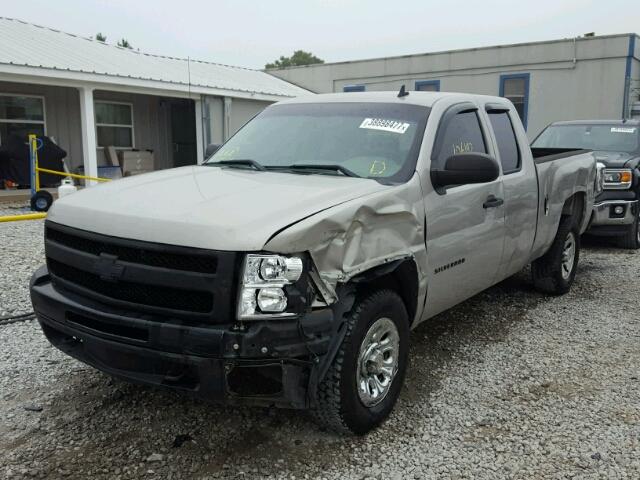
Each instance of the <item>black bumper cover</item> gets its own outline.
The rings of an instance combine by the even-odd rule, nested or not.
[[[32,276],[30,288],[33,307],[45,335],[54,346],[71,356],[106,373],[134,383],[181,390],[212,401],[231,404],[273,405],[290,408],[307,408],[313,405],[315,387],[329,363],[341,336],[334,318],[342,318],[330,309],[317,310],[295,319],[247,322],[241,331],[234,322],[219,325],[189,324],[184,320],[123,311],[54,288],[45,266]]]

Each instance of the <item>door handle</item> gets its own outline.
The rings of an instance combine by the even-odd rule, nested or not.
[[[485,208],[485,209],[498,207],[504,204],[504,200],[500,198],[498,198],[492,195],[491,194],[483,204],[483,208]]]

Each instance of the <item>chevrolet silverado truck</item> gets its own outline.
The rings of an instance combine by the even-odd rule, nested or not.
[[[363,434],[380,424],[390,413],[400,393],[408,363],[409,331],[424,321],[512,275],[531,263],[534,286],[553,295],[567,292],[575,279],[581,236],[590,219],[596,187],[596,164],[591,152],[552,148],[533,153],[514,106],[504,98],[451,93],[393,92],[315,95],[273,104],[248,123],[201,165],[159,171],[88,188],[55,202],[45,223],[46,264],[33,275],[30,287],[32,302],[44,334],[58,349],[106,373],[132,382],[176,389],[219,402],[309,409],[320,423],[336,431]]]
[[[593,235],[615,237],[623,248],[632,249],[640,249],[640,120],[581,120],[557,122],[550,125],[541,133],[533,143],[534,148],[585,148],[593,151],[597,161],[604,167],[603,190],[595,199],[593,219],[586,233]]]

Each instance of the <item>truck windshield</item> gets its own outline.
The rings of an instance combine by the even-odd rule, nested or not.
[[[582,148],[596,151],[633,152],[640,150],[640,133],[637,125],[621,124],[614,124],[553,125],[544,130],[533,143],[531,147],[542,148]]]
[[[385,183],[405,182],[413,175],[424,130],[430,109],[426,107],[408,104],[378,103],[345,103],[315,103],[275,105],[266,109],[247,124],[207,160],[206,164],[249,165],[249,160],[256,169],[275,169],[300,174],[345,175],[376,179]]]

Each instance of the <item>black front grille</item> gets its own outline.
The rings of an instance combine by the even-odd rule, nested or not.
[[[82,237],[49,227],[46,231],[46,239],[76,250],[96,255],[103,253],[117,256],[120,260],[152,266],[177,270],[205,273],[216,273],[217,265],[217,258],[208,254],[185,254],[173,253],[141,248],[134,248],[106,241]]]
[[[112,299],[125,302],[149,306],[202,313],[207,313],[211,311],[213,306],[213,297],[211,293],[176,289],[152,285],[146,285],[122,281],[115,283],[102,280],[99,276],[76,268],[49,258],[48,265],[49,271],[54,276],[88,290]]]
[[[239,257],[237,253],[161,244],[108,236],[76,229],[46,221],[45,249],[48,268],[52,278],[54,287],[106,305],[129,312],[135,311],[146,312],[157,315],[182,318],[199,323],[225,323],[231,321],[235,300],[236,269]]]

